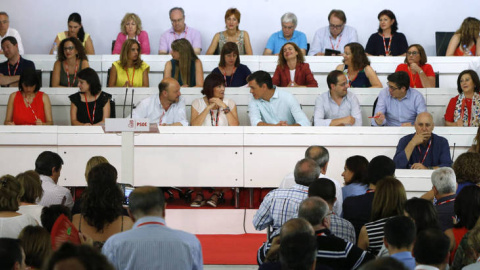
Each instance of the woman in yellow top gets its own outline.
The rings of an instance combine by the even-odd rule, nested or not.
[[[139,42],[133,39],[129,39],[123,43],[120,56],[120,60],[113,63],[110,72],[110,76],[108,84],[109,87],[149,87],[149,81],[148,74],[150,68],[148,64],[141,60],[141,50]]]
[[[85,32],[81,20],[80,14],[76,13],[72,13],[68,18],[68,31],[63,31],[58,33],[54,41],[54,45],[51,50],[49,54],[53,54],[56,50],[55,46],[59,44],[62,40],[68,37],[74,37],[79,39],[79,40],[85,48],[86,55],[94,55],[95,52],[92,40],[89,34]]]

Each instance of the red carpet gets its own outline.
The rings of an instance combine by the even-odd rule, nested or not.
[[[202,245],[204,264],[233,265],[257,265],[256,257],[258,249],[266,239],[266,234],[243,234],[241,235],[196,235]]]

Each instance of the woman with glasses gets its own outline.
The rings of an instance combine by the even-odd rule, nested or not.
[[[88,59],[85,53],[85,49],[77,38],[70,37],[63,40],[58,47],[57,60],[54,64],[52,75],[52,87],[75,87],[78,85],[78,81],[77,72],[89,67]]]
[[[464,70],[459,75],[457,81],[457,88],[459,95],[451,99],[447,107],[444,118],[447,126],[480,126],[480,82],[478,74],[473,70]]]
[[[399,64],[394,72],[403,71],[407,72],[410,78],[410,87],[415,88],[430,88],[435,87],[435,74],[431,65],[426,63],[427,61],[427,57],[424,48],[418,44],[414,44],[409,46],[405,59],[403,64]]]
[[[480,30],[480,22],[478,19],[471,17],[467,17],[463,22],[461,26],[455,33],[452,37],[447,48],[446,56],[480,56],[480,50],[477,50],[476,45],[480,43],[480,38],[479,34]]]
[[[374,88],[382,88],[382,85],[375,71],[371,68],[369,59],[366,55],[363,46],[360,44],[355,42],[345,45],[344,49],[343,60],[344,64],[338,65],[336,69],[343,72],[347,78],[348,86],[358,88],[365,88],[369,87]]]
[[[379,26],[377,32],[371,35],[367,43],[365,51],[366,51],[368,55],[379,56],[404,56],[407,50],[408,43],[404,34],[397,32],[398,28],[398,23],[396,19],[395,14],[390,10],[383,10],[378,14]]]

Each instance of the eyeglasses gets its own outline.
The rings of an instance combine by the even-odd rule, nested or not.
[[[392,90],[393,91],[399,90],[401,88],[391,86],[391,85],[387,83],[388,88]]]
[[[339,29],[344,26],[342,25],[344,24],[339,25],[329,24],[329,27],[332,29]]]
[[[419,52],[415,51],[411,51],[413,52],[407,52],[407,55],[412,56],[420,55],[419,54]]]
[[[282,25],[282,29],[291,30],[295,28],[295,26],[288,26]]]
[[[74,46],[70,46],[68,47],[64,47],[64,51],[71,51],[75,49],[75,47]]]
[[[171,20],[172,25],[173,24],[180,23],[185,19],[183,18],[175,20]]]
[[[4,21],[0,21],[0,24],[7,24],[10,22],[7,20],[2,20]]]

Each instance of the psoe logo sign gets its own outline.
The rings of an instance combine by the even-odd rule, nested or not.
[[[147,122],[143,122],[137,121],[136,124],[137,127],[146,127],[147,126]]]

